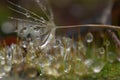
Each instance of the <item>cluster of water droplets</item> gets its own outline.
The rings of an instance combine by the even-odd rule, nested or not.
[[[16,72],[19,73],[19,69],[21,71],[23,70],[28,72],[25,72],[27,77],[33,78],[38,76],[38,73],[40,77],[41,76],[45,75],[57,77],[68,75],[68,74],[79,75],[79,76],[88,74],[93,73],[99,73],[104,67],[106,63],[106,59],[107,57],[107,62],[113,63],[116,59],[115,53],[111,52],[108,50],[108,46],[110,46],[110,41],[106,40],[103,42],[103,46],[98,48],[93,46],[92,44],[94,43],[94,37],[92,33],[90,32],[88,32],[85,37],[84,40],[85,40],[85,44],[80,37],[79,37],[77,41],[76,41],[73,39],[66,37],[56,37],[55,41],[53,45],[48,51],[44,52],[38,44],[37,47],[35,42],[22,40],[16,44],[13,44],[9,46],[5,46],[5,48],[1,48],[0,51],[0,65],[1,69],[0,72],[0,76],[1,78],[7,74],[8,76],[9,72],[14,72],[15,69],[15,73]],[[19,66],[23,65],[22,68],[18,67],[16,67],[16,65]],[[89,47],[91,47],[92,51],[89,51]],[[34,71],[34,73],[32,69],[36,69]],[[26,70],[29,69],[29,71]],[[12,69],[13,67],[14,69]]]
[[[88,32],[90,33],[87,33],[86,38],[86,42],[89,43],[93,42],[94,37],[93,37],[92,33]]]
[[[8,75],[8,74],[11,70],[12,66],[12,54],[11,56],[12,53],[10,48],[6,47],[2,50],[0,50],[0,78],[1,78]]]

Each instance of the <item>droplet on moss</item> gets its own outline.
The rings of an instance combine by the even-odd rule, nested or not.
[[[101,55],[102,55],[106,52],[105,51],[104,47],[100,47],[102,48],[98,48],[100,49],[98,50]]]
[[[88,34],[87,32],[86,38],[86,42],[89,43],[93,42],[93,34],[89,32]]]

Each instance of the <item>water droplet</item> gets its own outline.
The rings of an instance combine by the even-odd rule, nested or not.
[[[100,58],[100,60],[98,59],[87,59],[89,60],[85,61],[85,64],[87,67],[92,69],[94,73],[98,73],[102,70],[104,66],[104,62],[103,61],[102,62]]]
[[[5,63],[5,52],[3,50],[3,53],[1,49],[0,54],[0,66],[3,66]]]
[[[7,47],[6,50],[6,59],[10,61],[12,60],[12,55],[13,51],[11,47]]]
[[[77,44],[78,48],[78,50],[80,50],[84,48],[84,47],[83,43],[79,41]]]
[[[106,40],[104,44],[105,46],[109,46],[110,45],[110,41],[108,40]]]
[[[68,71],[68,69],[65,69],[64,72],[67,73]]]
[[[113,52],[108,52],[108,61],[111,63],[115,62],[117,60],[116,57],[117,57],[115,53]]]
[[[58,77],[59,75],[58,71],[54,68],[50,67],[46,67],[45,69],[45,73],[52,76]]]
[[[41,19],[43,23],[45,23],[45,19],[42,17],[39,18]]]
[[[5,56],[4,58],[2,54],[0,57],[1,60],[5,60]]]
[[[44,73],[40,73],[40,76],[44,75],[42,74]]]
[[[104,62],[96,60],[96,62],[95,60],[91,67],[94,73],[98,73],[102,70],[104,66]]]
[[[28,77],[31,78],[35,78],[37,75],[37,71],[34,69],[31,70],[30,68],[28,72],[27,70],[28,73]]]
[[[5,61],[3,59],[1,62],[1,65],[4,65],[5,63]]]
[[[95,65],[97,66],[92,67],[94,73],[98,73],[103,69],[103,65],[97,65],[99,66]]]
[[[105,51],[104,47],[100,47],[102,48],[98,48],[100,49],[98,50],[101,55],[102,55],[106,52]]]
[[[120,57],[119,57],[117,59],[120,63]]]
[[[16,44],[11,44],[11,46],[10,46],[13,51],[16,46]]]
[[[27,11],[26,14],[25,14],[27,18],[30,18],[31,17],[29,13]]]
[[[0,78],[3,78],[5,75],[4,66],[2,65],[0,65]]]
[[[75,67],[74,70],[76,74],[81,76],[82,75],[87,74],[88,70],[88,69],[84,63],[80,60],[76,60],[74,66]]]
[[[0,73],[0,79],[4,77],[6,74],[7,73],[4,72]]]
[[[60,47],[62,45],[60,40],[58,39],[57,38],[53,47],[56,48]]]
[[[18,5],[19,8],[22,8],[20,7],[22,6]]]
[[[13,49],[12,59],[12,63],[17,63],[18,64],[22,62],[23,60],[23,53],[24,51],[19,47],[21,46],[15,45]]]
[[[26,49],[27,47],[27,43],[24,41],[22,41],[21,44],[22,47]]]
[[[72,41],[72,39],[64,37],[62,39],[62,43],[63,47],[67,50],[65,51],[68,52],[70,51],[72,46],[73,46]]]
[[[11,68],[11,66],[7,65],[5,65],[4,68],[5,72],[10,72]]]
[[[93,41],[93,37],[92,33],[88,32],[90,33],[87,33],[86,38],[87,43],[91,43]]]
[[[71,65],[67,65],[67,66],[64,71],[66,73],[68,73],[71,69]]]
[[[84,64],[88,67],[90,67],[92,65],[93,61],[92,59],[89,59],[85,60]]]

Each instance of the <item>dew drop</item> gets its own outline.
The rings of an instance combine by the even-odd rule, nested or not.
[[[58,39],[57,38],[53,47],[56,48],[61,46],[62,45],[61,40]]]
[[[25,14],[27,18],[30,18],[31,17],[29,13],[27,11],[26,14]]]
[[[98,73],[102,70],[104,66],[104,62],[103,62],[100,60],[94,60],[93,65],[92,63],[91,67],[94,73]]]
[[[87,43],[91,43],[93,41],[93,37],[92,33],[88,32],[90,33],[87,33],[86,38]]]
[[[22,6],[18,5],[19,8],[22,8],[20,7]]]
[[[97,66],[93,68],[94,73],[99,73],[102,69],[102,67],[101,66]]]
[[[116,57],[117,57],[115,53],[111,52],[108,52],[108,61],[111,63],[115,62],[117,60]]]
[[[45,70],[45,73],[52,76],[56,77],[60,76],[59,75],[58,71],[54,68],[47,67]]]
[[[4,66],[0,65],[0,78],[3,78],[5,75],[6,74],[4,70]]]
[[[28,77],[31,78],[35,78],[37,75],[37,71],[33,69],[34,70],[29,70],[28,73]]]
[[[6,64],[5,63],[5,61],[3,59],[0,63],[2,65]]]
[[[94,59],[87,59],[89,60],[85,61],[85,64],[87,67],[92,69],[94,73],[98,73],[102,70],[104,66],[104,62],[100,61],[102,60],[96,59],[98,60]]]
[[[0,79],[4,77],[6,74],[7,73],[4,72],[0,73]]]
[[[119,57],[117,59],[120,63],[120,57]]]
[[[46,20],[42,17],[39,18],[43,21],[44,21]]]
[[[23,48],[27,48],[26,44],[23,44],[22,46]]]
[[[74,70],[76,74],[81,76],[85,74],[87,74],[88,70],[88,69],[84,63],[82,63],[84,62],[80,60],[76,60],[74,66],[75,67]],[[89,61],[88,60],[88,62],[89,62]]]
[[[104,46],[109,46],[110,45],[110,41],[108,40],[106,40],[104,44],[106,45]]]
[[[5,65],[4,68],[5,72],[10,72],[11,68],[11,66],[9,65]]]
[[[5,56],[4,58],[1,54],[0,56],[0,60],[5,60]]]
[[[21,29],[18,33],[18,34],[20,37],[24,37],[25,35],[25,38],[28,33],[27,31],[27,27],[25,27]]]
[[[12,60],[12,55],[13,51],[11,47],[7,47],[6,50],[7,55],[6,53],[6,59],[10,61]]]
[[[69,38],[63,37],[62,40],[63,47],[67,49],[66,50],[68,53],[73,45],[72,42],[72,39]]]
[[[68,71],[68,69],[65,69],[64,72],[67,73]]]
[[[71,70],[71,65],[69,65],[65,68],[64,72],[67,73]]]
[[[77,45],[78,46],[78,50],[80,50],[84,48],[84,47],[83,43],[79,41]]]
[[[10,46],[12,50],[14,50],[16,46],[15,44],[11,44],[11,46]]]
[[[100,47],[102,48],[98,48],[100,49],[98,50],[101,55],[102,55],[106,52],[105,51],[104,47]]]
[[[13,52],[12,57],[13,55],[12,59],[13,57],[12,62],[13,63],[18,63],[18,64],[22,62],[23,60],[23,54],[22,56],[23,52],[23,50],[19,47],[21,46],[15,45],[14,49],[13,47]]]
[[[93,61],[92,59],[88,59],[87,61],[86,59],[84,63],[88,68],[92,65]]]

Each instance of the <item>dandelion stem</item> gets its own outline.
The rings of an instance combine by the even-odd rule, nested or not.
[[[81,25],[77,25],[67,26],[57,26],[58,30],[60,28],[74,28],[81,27],[79,28],[84,27],[97,28],[104,28],[102,29],[107,28],[116,29],[120,29],[120,27],[118,26],[108,25],[96,24],[85,24]]]

